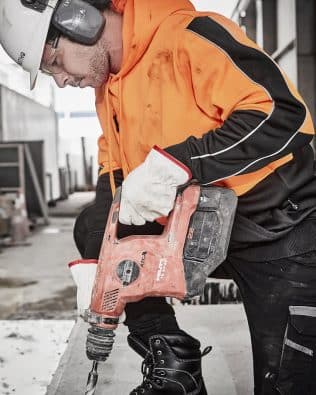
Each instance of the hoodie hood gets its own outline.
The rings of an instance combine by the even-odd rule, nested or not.
[[[156,31],[164,19],[175,12],[181,10],[191,11],[195,8],[189,0],[113,0],[112,2],[116,11],[124,14],[123,21],[123,59],[121,71],[117,74],[120,78],[127,73],[138,61],[142,56],[151,42]]]

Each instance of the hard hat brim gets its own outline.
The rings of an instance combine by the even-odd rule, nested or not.
[[[35,87],[37,75],[39,70],[51,19],[59,0],[46,0],[46,5],[43,10],[38,10],[30,6],[26,6],[21,0],[0,0],[0,42],[2,47],[11,58],[25,70],[30,73],[30,88],[33,89]]]
[[[43,54],[45,48],[47,35],[43,35],[45,36],[42,36],[40,41],[36,44],[39,49],[38,54],[38,58],[34,64],[35,65],[30,72],[30,89],[32,90],[35,88],[37,79],[38,73],[39,72]],[[48,32],[51,20],[50,16],[44,21],[45,25],[41,27],[44,31]]]
[[[35,72],[31,72],[30,75],[30,90],[33,90],[35,88],[38,74],[39,69]]]

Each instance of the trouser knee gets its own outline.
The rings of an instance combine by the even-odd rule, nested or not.
[[[83,210],[76,219],[73,234],[76,245],[82,257],[88,259],[97,259],[100,251],[104,233],[106,222],[106,218],[104,214],[104,210],[94,203]]]
[[[76,220],[73,234],[76,245],[82,257],[88,259],[96,259],[98,258],[102,242],[107,219],[108,213],[109,213],[112,200],[112,194],[109,185],[110,181],[108,173],[99,176],[96,189],[95,199],[93,203],[85,208],[79,215]],[[115,176],[119,179],[119,173],[115,171]]]

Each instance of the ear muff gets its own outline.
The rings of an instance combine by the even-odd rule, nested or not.
[[[61,0],[54,14],[51,22],[54,27],[64,35],[72,40],[85,45],[91,45],[95,44],[101,35],[105,24],[105,19],[99,10],[88,2],[81,0]]]

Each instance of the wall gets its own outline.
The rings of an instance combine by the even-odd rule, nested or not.
[[[309,105],[314,120],[316,123],[316,29],[315,25],[316,15],[316,4],[315,0],[304,0],[304,2],[297,0],[296,3],[297,27],[298,59],[298,84],[300,88],[300,91]]]
[[[5,87],[0,87],[1,107],[1,141],[9,141],[13,140],[17,141],[44,140],[45,171],[52,173],[53,179],[53,198],[59,198],[59,185],[57,169],[58,157],[58,128],[56,114],[53,109],[48,108],[16,92]],[[46,185],[46,196],[48,192],[48,185]]]
[[[296,40],[296,23],[295,0],[278,0],[277,5],[277,48],[281,50],[287,47],[289,48],[278,60],[278,62],[282,68],[287,74],[293,83],[298,87],[298,81],[297,48],[295,40]],[[294,44],[291,49],[288,46],[294,41]]]

